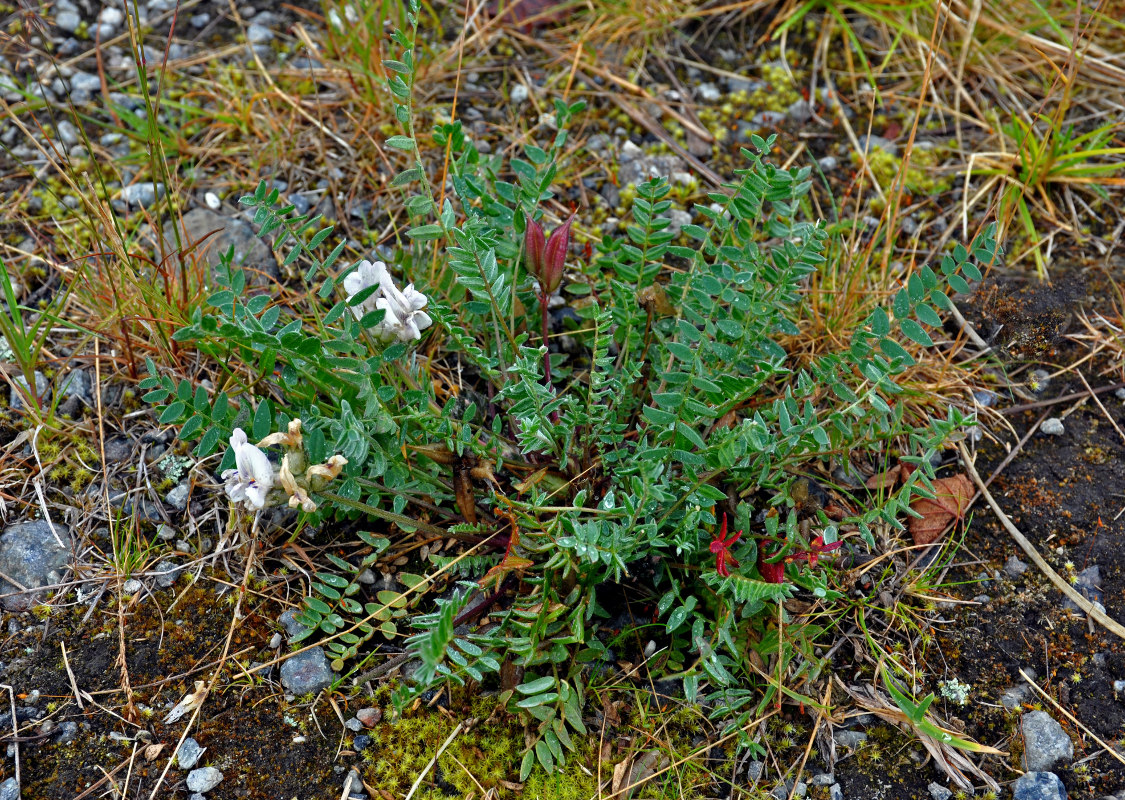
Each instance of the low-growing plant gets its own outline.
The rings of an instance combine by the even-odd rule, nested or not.
[[[943,259],[939,273],[925,266],[908,276],[887,309],[877,307],[850,336],[849,346],[793,371],[778,337],[794,333],[804,282],[823,263],[826,231],[799,213],[811,185],[809,168],[780,169],[767,160],[774,139],[751,138],[746,167],[695,211],[701,223],[670,231],[669,184],[656,178],[639,185],[625,237],[602,236],[587,263],[537,237],[549,209],[556,209],[569,123],[583,105],[556,102],[551,140],[526,144],[520,157],[480,153],[458,121],[437,123],[429,138],[447,157],[449,176],[432,177],[412,105],[418,3],[410,1],[410,32],[392,34],[401,57],[383,62],[402,133],[386,142],[405,162],[392,181],[410,218],[392,269],[415,282],[402,289],[384,264],[339,265],[344,243],[319,256],[332,229],[284,204],[266,182],[242,200],[288,264],[304,259],[311,303],[296,315],[262,294],[245,298],[245,276],[224,257],[220,288],[177,336],[217,363],[213,389],[174,381],[149,362],[148,397],[206,457],[229,435],[233,443],[220,465],[233,501],[250,510],[287,500],[312,527],[330,518],[392,523],[404,534],[460,540],[465,558],[433,559],[429,572],[398,574],[405,591],[369,594],[357,576],[378,563],[389,538],[359,533],[368,548],[354,560],[331,558],[340,573],[318,572],[300,618],[332,651],[338,668],[365,655],[374,636],[402,637],[420,664],[395,693],[400,709],[438,682],[496,682],[503,705],[533,726],[520,773],[560,766],[583,733],[584,668],[610,656],[598,632],[612,612],[614,587],[629,583],[660,621],[665,673],[681,678],[689,699],[708,693],[733,728],[781,697],[816,703],[793,688],[822,668],[813,645],[822,627],[791,619],[780,602],[799,591],[828,604],[844,597],[837,580],[817,563],[846,548],[873,548],[873,525],[897,526],[912,497],[926,493],[934,451],[966,422],[958,408],[923,427],[906,425],[899,376],[914,361],[904,341],[930,346],[947,286],[963,292],[998,251],[991,229]],[[901,460],[918,465],[898,490],[870,508],[828,516],[802,473],[833,453],[885,448],[902,441]],[[561,325],[550,317],[556,266],[576,298],[568,348],[553,348]],[[262,452],[281,443],[288,449],[279,470]],[[773,659],[776,671],[766,680],[754,666]]]

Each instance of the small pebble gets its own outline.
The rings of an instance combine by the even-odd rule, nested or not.
[[[273,32],[261,25],[257,24],[251,24],[247,30],[247,41],[252,44],[266,44],[273,40],[274,36]]]
[[[357,712],[356,717],[366,728],[371,728],[378,724],[381,720],[383,715],[381,710],[377,708],[364,708]]]
[[[353,717],[348,719],[344,722],[344,727],[349,731],[357,733],[363,729],[363,723],[358,719]]]
[[[948,800],[952,797],[953,792],[947,788],[935,782],[930,782],[927,788],[933,800]]]
[[[203,793],[207,792],[216,787],[223,780],[224,776],[222,772],[213,767],[203,767],[190,772],[186,780],[186,785],[189,791]]]
[[[206,192],[204,198],[206,205],[213,210],[218,211],[221,207],[221,200],[214,192]]]
[[[510,102],[514,105],[521,105],[527,101],[529,97],[529,92],[526,86],[521,83],[516,83],[512,88],[510,92]]]
[[[1003,567],[1005,573],[1012,578],[1016,578],[1022,575],[1029,569],[1029,565],[1022,561],[1014,555],[1011,555]]]
[[[180,768],[186,770],[192,769],[206,749],[201,747],[193,737],[187,737],[180,746],[177,752],[177,762]]]
[[[1040,432],[1046,435],[1059,436],[1066,432],[1061,420],[1055,417],[1050,417],[1043,421],[1040,426]]]

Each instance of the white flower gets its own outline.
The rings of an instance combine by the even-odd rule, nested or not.
[[[274,471],[266,455],[257,447],[249,443],[245,432],[240,428],[235,428],[230,439],[230,444],[235,454],[236,468],[224,471],[221,476],[225,483],[225,489],[231,501],[236,503],[243,502],[248,507],[256,510],[264,507],[267,495],[273,486],[274,480]]]
[[[419,339],[423,330],[432,324],[432,319],[423,310],[428,302],[428,297],[414,288],[412,283],[401,290],[397,287],[383,262],[370,262],[365,260],[360,263],[355,270],[344,279],[344,286],[349,298],[372,286],[380,287],[361,303],[351,307],[358,320],[366,314],[378,309],[384,310],[384,318],[374,330],[383,341],[399,340],[408,342]]]

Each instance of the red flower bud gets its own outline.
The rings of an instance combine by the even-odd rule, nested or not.
[[[528,220],[525,238],[525,248],[527,255],[527,269],[539,281],[541,289],[547,293],[554,292],[560,284],[569,246],[570,234],[575,215],[572,214],[564,224],[556,229],[544,241],[544,231],[540,224],[532,220]]]

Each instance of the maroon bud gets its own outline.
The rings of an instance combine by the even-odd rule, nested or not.
[[[547,293],[553,293],[560,285],[569,247],[571,228],[576,215],[572,214],[564,224],[554,230],[544,243],[544,230],[537,222],[529,220],[525,238],[525,249],[527,253],[527,267],[529,272],[539,280],[541,290]]]
[[[527,269],[533,276],[540,277],[543,271],[544,253],[546,245],[545,235],[542,227],[539,223],[529,218],[527,222],[527,228],[525,234],[525,245]]]

